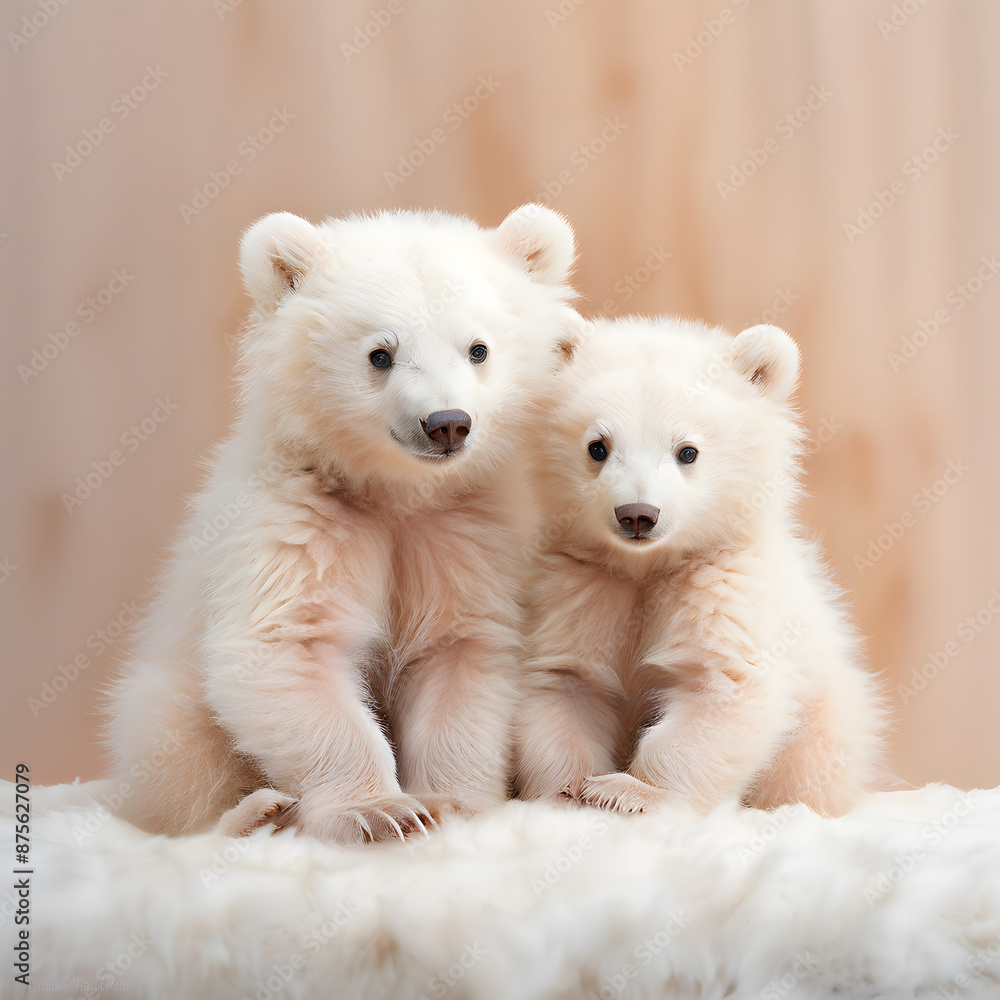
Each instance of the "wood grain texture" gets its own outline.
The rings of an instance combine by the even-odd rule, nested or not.
[[[2,399],[5,453],[0,588],[6,646],[0,737],[4,774],[25,758],[41,783],[100,773],[98,694],[127,640],[100,635],[144,597],[201,474],[198,463],[225,429],[231,393],[231,339],[246,306],[234,263],[239,231],[265,212],[285,208],[312,218],[395,205],[437,207],[496,224],[519,202],[541,197],[572,219],[582,249],[576,278],[585,312],[677,313],[741,328],[762,317],[789,329],[804,351],[801,409],[818,439],[809,460],[807,514],[855,608],[875,669],[883,672],[896,710],[893,766],[905,780],[994,786],[1000,779],[1000,736],[990,717],[1000,694],[1000,627],[989,604],[1000,583],[1000,545],[993,515],[1000,482],[997,441],[1000,287],[988,262],[1000,251],[1000,71],[994,54],[1000,11],[986,0],[921,6],[896,27],[889,2],[606,4],[420,2],[403,1],[363,48],[355,44],[380,3],[272,3],[137,5],[120,0],[100,6],[69,4],[21,45],[9,41],[40,8],[26,1],[5,9],[0,273],[3,281]],[[68,509],[64,496],[117,449],[124,458],[81,505]],[[74,318],[81,330],[36,373],[22,379],[20,369]],[[69,172],[52,166],[103,120],[114,126]],[[79,655],[88,662],[50,705],[28,705]],[[134,278],[88,323],[85,305],[122,269]],[[148,78],[149,66],[166,74],[133,108],[114,102]],[[872,201],[879,217],[853,237],[844,231]],[[889,525],[890,547],[868,566],[862,560]],[[180,208],[215,183],[219,189],[195,214]],[[132,451],[124,440],[145,419],[156,425]],[[900,695],[914,671],[924,673],[923,691]],[[924,345],[894,366],[905,340]],[[158,399],[177,408],[155,423]],[[950,642],[956,653],[925,667]],[[268,134],[276,109],[289,120]]]

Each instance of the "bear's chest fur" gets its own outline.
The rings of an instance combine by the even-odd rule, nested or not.
[[[374,628],[375,660],[386,660],[399,667],[419,657],[428,647],[469,637],[479,638],[498,624],[505,630],[517,628],[526,555],[525,534],[519,518],[510,514],[510,505],[498,501],[495,489],[466,490],[400,497],[372,490],[366,497],[338,491],[311,498],[310,506],[322,513],[318,542],[337,564],[337,585],[325,600],[336,600],[343,583],[369,616]]]
[[[543,635],[548,649],[562,648],[565,659],[576,663],[583,677],[628,691],[634,688],[647,689],[650,660],[670,635],[676,583],[664,573],[637,579],[615,574],[598,564],[579,561],[563,554],[545,559],[545,570],[535,585],[534,634]]]

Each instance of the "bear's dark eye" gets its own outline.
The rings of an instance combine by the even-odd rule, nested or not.
[[[487,359],[488,353],[488,348],[483,344],[480,343],[473,346],[470,350],[469,355],[470,359],[473,364],[482,364]]]
[[[369,358],[370,363],[377,369],[387,369],[391,367],[393,363],[392,355],[385,349],[379,349],[370,353]]]
[[[698,455],[698,449],[692,446],[686,446],[681,448],[677,454],[677,459],[684,464],[690,464],[694,462]]]
[[[597,462],[603,462],[607,459],[609,452],[604,440],[595,440],[589,444],[588,449],[589,454],[592,459]]]

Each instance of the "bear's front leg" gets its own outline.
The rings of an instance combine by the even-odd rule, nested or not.
[[[393,750],[366,700],[367,688],[354,648],[357,628],[344,621],[338,641],[313,639],[307,642],[258,643],[252,654],[232,658],[228,672],[215,662],[208,698],[241,752],[255,758],[274,787],[298,800],[285,808],[284,824],[325,840],[345,844],[398,838],[433,825],[431,816],[419,801],[403,793],[396,778]]]
[[[391,725],[396,742],[401,787],[421,801],[436,818],[454,813],[468,815],[505,801],[509,796],[512,762],[512,732],[516,700],[514,646],[494,637],[490,640],[466,637],[442,640],[406,666],[399,691],[390,708]]]
[[[620,743],[625,711],[620,699],[608,686],[596,682],[585,669],[534,664],[526,669],[523,703],[518,721],[516,743],[516,784],[523,799],[571,800],[579,798],[588,776],[614,771],[615,748]]]
[[[779,687],[768,680],[754,664],[735,659],[715,662],[692,671],[682,682],[663,693],[659,718],[643,732],[628,770],[630,775],[667,793],[662,802],[707,812],[720,803],[743,793],[756,775],[773,757],[789,724],[791,706]]]

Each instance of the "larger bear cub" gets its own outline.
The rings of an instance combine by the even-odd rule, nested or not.
[[[205,829],[253,789],[273,789],[274,807],[295,799],[295,825],[307,832],[340,842],[401,836],[449,810],[468,810],[506,798],[520,633],[521,557],[531,520],[522,498],[520,450],[529,435],[524,425],[533,378],[551,364],[557,342],[576,322],[566,281],[574,256],[574,234],[560,216],[539,206],[524,206],[492,231],[441,213],[392,212],[313,225],[286,212],[264,218],[244,236],[239,264],[254,306],[241,349],[242,412],[188,523],[134,656],[115,692],[112,739],[121,778],[133,780],[126,813],[144,828],[173,834]]]
[[[518,781],[524,798],[572,798],[622,811],[640,811],[661,802],[704,811],[731,796],[761,808],[799,800],[828,815],[848,810],[872,776],[881,718],[874,680],[861,666],[855,637],[812,545],[804,539],[795,519],[800,428],[789,402],[799,371],[798,349],[781,329],[759,325],[734,337],[697,322],[627,320],[592,324],[543,409],[547,424],[538,476],[539,495],[546,520],[539,547],[518,754]]]

